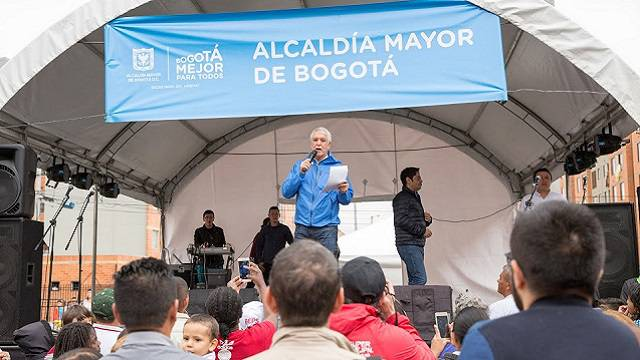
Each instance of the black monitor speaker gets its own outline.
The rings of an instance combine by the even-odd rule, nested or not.
[[[600,221],[602,225],[604,233],[606,246],[606,258],[605,262],[604,273],[598,288],[600,298],[613,297],[619,298],[623,282],[630,278],[638,276],[639,267],[638,262],[638,250],[635,217],[632,203],[605,203],[603,204],[588,204],[587,206],[593,210]]]
[[[407,286],[394,286],[396,298],[399,302],[398,307],[400,312],[406,312],[407,316],[420,334],[423,340],[430,342],[434,335],[435,312],[448,312],[452,320],[453,317],[452,306],[452,288],[445,285],[426,285],[422,286],[416,285],[411,285]]]
[[[0,144],[0,217],[20,217],[29,218],[33,217],[35,193],[34,184],[36,172],[37,158],[35,152],[28,147],[20,144]]]

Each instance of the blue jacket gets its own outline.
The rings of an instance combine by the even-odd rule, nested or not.
[[[312,227],[321,227],[329,225],[338,225],[340,222],[338,215],[339,209],[339,204],[347,205],[351,202],[353,195],[353,191],[350,180],[347,193],[340,193],[339,190],[333,190],[325,193],[323,189],[328,179],[330,167],[343,164],[338,160],[330,153],[327,157],[319,163],[314,158],[312,165],[306,173],[302,174],[300,171],[300,166],[303,160],[298,160],[293,166],[290,172],[282,185],[282,195],[288,199],[296,196],[296,204],[295,223]]]

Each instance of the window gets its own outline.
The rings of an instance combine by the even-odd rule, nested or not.
[[[152,248],[154,249],[158,249],[159,247],[159,230],[152,230]]]
[[[637,161],[639,161],[640,163],[640,143],[639,141],[636,145],[637,149],[636,147],[637,157]]]
[[[611,190],[611,196],[612,202],[615,202],[617,198],[617,187],[614,186]]]
[[[622,182],[619,184],[620,192],[620,197],[622,201],[625,201],[626,195],[625,191],[624,182]]]
[[[593,170],[591,175],[592,181],[592,189],[596,188],[597,186],[597,174],[595,170]]]
[[[58,281],[52,281],[51,284],[51,289],[52,291],[56,291],[60,290],[60,282]]]
[[[620,152],[617,156],[617,163],[620,169],[622,168],[623,164],[623,154],[621,153]]]
[[[71,283],[72,289],[73,291],[77,291],[79,288],[79,281],[72,281]]]

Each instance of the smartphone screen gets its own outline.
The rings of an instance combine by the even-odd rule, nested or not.
[[[448,329],[449,316],[447,315],[437,315],[436,318],[436,324],[440,333],[441,338],[449,338]]]
[[[238,260],[239,274],[241,279],[245,280],[249,279],[249,258],[239,258]]]

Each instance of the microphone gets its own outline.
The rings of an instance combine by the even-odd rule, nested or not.
[[[69,197],[70,193],[73,189],[74,187],[71,185],[69,185],[65,195],[65,197]]]
[[[317,153],[317,150],[313,150],[308,154],[307,158],[308,160],[312,160],[316,157]]]
[[[533,184],[535,185],[533,186],[537,186],[539,183],[541,179],[540,176],[535,176]]]
[[[92,189],[88,194],[87,196],[90,197],[94,195],[95,193]]]

